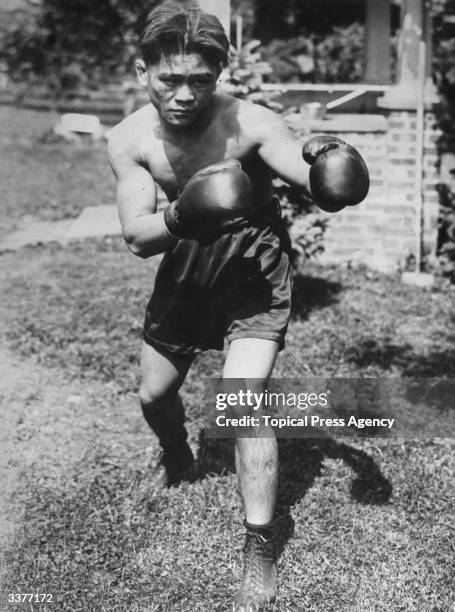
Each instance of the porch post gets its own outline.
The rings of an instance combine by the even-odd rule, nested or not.
[[[198,3],[202,10],[206,12],[214,15],[218,18],[225,30],[229,38],[230,35],[230,0],[198,0]]]
[[[390,58],[391,54],[390,35],[390,25],[391,13],[390,0],[366,0],[366,64],[365,79],[367,83],[376,84],[388,84],[390,81]]]
[[[425,42],[426,54],[426,89],[425,102],[430,104],[436,102],[438,98],[431,77],[431,55],[432,51],[430,22],[425,0],[402,0],[402,11],[401,28],[398,43],[397,74],[397,83],[377,102],[381,107],[390,108],[415,109],[417,105],[417,98],[419,94],[419,86],[418,79],[419,46],[421,41]]]

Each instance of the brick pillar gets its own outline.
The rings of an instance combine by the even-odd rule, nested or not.
[[[388,198],[399,202],[403,212],[400,217],[394,219],[399,237],[399,244],[397,248],[415,254],[416,248],[416,184],[422,179],[423,207],[424,251],[434,254],[437,236],[438,196],[436,189],[438,170],[438,160],[436,146],[438,135],[435,129],[434,105],[439,102],[431,77],[432,37],[428,3],[424,0],[402,0],[402,21],[398,49],[397,83],[378,101],[378,105],[388,117],[389,126],[387,152]],[[425,108],[424,150],[422,164],[422,176],[417,176],[416,160],[417,134],[417,110],[420,101]],[[422,75],[419,69],[420,53],[425,49],[425,67]],[[412,231],[413,243],[410,235]]]
[[[385,227],[385,245],[389,257],[400,259],[404,262],[407,256],[415,252],[416,236],[415,195],[416,191],[416,113],[411,111],[391,111],[388,120],[389,129],[387,135],[386,178],[385,189],[388,201],[390,205]]]
[[[389,111],[386,116],[342,115],[329,121],[319,121],[315,133],[326,131],[338,136],[359,150],[369,167],[371,188],[368,197],[359,206],[347,207],[337,214],[325,213],[329,222],[325,240],[325,253],[321,259],[330,262],[350,261],[354,263],[362,263],[384,271],[392,271],[403,267],[409,255],[415,255],[416,245],[416,156],[417,130],[416,111],[408,110]],[[438,195],[436,188],[438,177],[437,132],[434,113],[426,112],[425,117],[423,172],[424,244],[426,253],[434,253],[437,239]],[[369,116],[369,124],[374,117],[376,126],[369,129],[366,123]],[[299,135],[303,140],[309,136],[302,131]]]
[[[416,113],[412,111],[395,111],[390,113],[389,120],[389,128],[387,166],[388,182],[387,186],[388,198],[401,202],[403,211],[399,218],[393,220],[402,231],[400,240],[402,248],[411,253],[415,253],[415,234],[416,222],[415,211],[416,183],[417,179],[415,163],[416,147]],[[425,116],[424,150],[423,163],[423,182],[422,186],[424,218],[424,244],[426,253],[434,254],[436,246],[439,199],[436,187],[438,180],[438,165],[437,142],[439,135],[435,123],[435,115],[429,111]]]
[[[368,132],[343,132],[337,132],[338,136],[356,148],[364,158],[370,171],[370,189],[367,199],[358,206],[347,207],[339,213],[327,215],[329,223],[325,241],[325,252],[322,259],[331,262],[350,261],[354,263],[362,263],[374,268],[389,271],[396,266],[396,253],[394,241],[386,230],[390,216],[399,212],[393,209],[393,203],[388,200],[386,187],[387,177],[387,141],[388,135],[386,131]],[[359,124],[362,116],[358,116]]]

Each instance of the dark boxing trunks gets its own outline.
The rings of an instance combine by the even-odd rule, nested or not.
[[[211,245],[203,246],[192,240],[180,240],[173,249],[165,254],[158,271],[153,294],[147,306],[143,336],[145,341],[156,348],[183,354],[198,352],[209,349],[222,349],[225,337],[228,341],[238,338],[261,338],[276,341],[282,350],[290,314],[291,290],[290,240],[280,215],[278,202],[273,200],[265,213],[249,225],[230,234],[223,235]]]

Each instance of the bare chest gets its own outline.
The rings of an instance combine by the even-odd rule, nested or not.
[[[243,159],[249,157],[253,150],[253,145],[239,134],[228,134],[213,131],[197,137],[172,139],[168,138],[158,138],[150,139],[143,155],[146,165],[152,176],[165,192],[169,198],[174,198],[178,192],[182,188],[195,172],[211,164],[230,158]]]

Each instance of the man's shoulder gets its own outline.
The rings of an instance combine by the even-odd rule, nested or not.
[[[230,124],[234,121],[238,130],[249,139],[256,142],[260,142],[269,131],[275,129],[278,124],[282,123],[281,117],[268,108],[248,100],[239,99],[226,94],[218,94],[218,101],[219,115],[223,122],[229,122]]]
[[[156,124],[157,120],[157,112],[151,104],[147,104],[126,117],[109,131],[108,142],[109,149],[112,151],[123,152],[131,151],[141,148],[141,143],[146,134],[150,134],[150,128]]]
[[[275,112],[263,106],[248,100],[237,98],[231,95],[223,93],[217,93],[216,97],[220,111],[228,111],[234,113],[240,117],[256,119],[258,118],[265,119],[278,118]]]
[[[276,125],[282,121],[281,117],[272,110],[261,105],[247,100],[239,100],[238,113],[238,121],[243,132],[258,137],[264,132],[268,130],[270,126]]]

